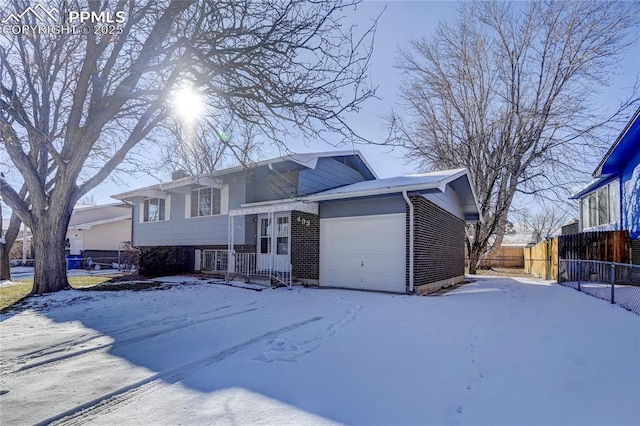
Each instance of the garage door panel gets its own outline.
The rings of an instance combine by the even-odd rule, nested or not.
[[[320,285],[386,291],[405,292],[406,240],[405,214],[387,215],[343,218],[321,219],[320,228],[321,241],[320,248]]]

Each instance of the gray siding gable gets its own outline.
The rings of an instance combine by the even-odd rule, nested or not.
[[[364,198],[359,198],[320,202],[320,218],[352,217],[356,216],[379,215],[385,214],[404,213],[406,208],[406,203],[401,194],[392,194],[394,195]]]
[[[299,172],[298,185],[298,195],[303,196],[366,180],[361,173],[347,165],[332,158],[319,158],[315,169],[304,169]]]
[[[387,195],[364,197],[327,201],[320,201],[320,217],[325,218],[346,217],[400,213],[404,212],[407,205],[401,193]],[[464,221],[465,216],[456,192],[448,185],[444,194],[439,192],[420,194],[426,199],[455,217]]]
[[[296,196],[296,192],[298,176],[298,170],[280,173],[263,169],[257,171],[247,172],[247,180],[246,199],[248,203],[255,202],[259,202],[292,198]]]

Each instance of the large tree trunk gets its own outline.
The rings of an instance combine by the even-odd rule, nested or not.
[[[19,232],[21,221],[13,211],[7,231],[4,236],[5,242],[4,244],[0,244],[0,280],[11,280],[10,271],[10,254],[11,250]]]
[[[481,225],[477,223],[472,226],[473,233],[473,237],[472,241],[468,236],[466,240],[468,259],[468,264],[469,274],[476,274],[479,263],[481,257],[485,251],[486,244],[484,242],[480,237],[481,231]]]
[[[50,211],[49,214],[41,216],[41,221],[34,224],[31,229],[33,237],[32,244],[34,251],[34,284],[31,294],[40,294],[54,292],[70,288],[68,283],[66,271],[65,248],[65,244],[66,232],[71,215],[67,212],[60,212]]]
[[[469,253],[469,261],[468,265],[469,270],[469,274],[476,274],[477,272],[477,268],[479,264],[479,259],[482,254],[482,250],[475,244],[471,244],[471,249]]]
[[[0,281],[5,280],[11,280],[10,269],[9,254],[11,245],[7,244],[0,244]]]

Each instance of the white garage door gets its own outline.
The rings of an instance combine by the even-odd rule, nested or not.
[[[406,293],[406,235],[405,214],[390,214],[388,215],[362,216],[345,218],[329,218],[320,220],[320,286],[329,286]]]

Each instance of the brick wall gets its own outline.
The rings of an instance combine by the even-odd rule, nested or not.
[[[202,249],[221,250],[227,250],[227,245],[205,245],[201,246],[166,246],[169,247],[184,247],[186,255],[185,264],[185,268],[189,271],[194,271],[195,263],[195,250],[197,249],[204,250]],[[234,245],[234,250],[238,253],[256,253],[256,245],[252,245]],[[155,246],[142,246],[137,248],[142,250],[149,249]]]
[[[191,246],[176,246],[170,245],[172,246],[141,246],[135,247],[144,252],[145,250],[150,249],[157,247],[168,247],[166,248],[180,247],[185,250],[185,259],[184,266],[185,270],[193,272],[195,265],[195,247]]]
[[[465,226],[464,221],[454,216],[422,197],[422,196],[409,196],[414,206],[414,287],[458,277],[464,276],[464,248]],[[407,205],[407,225],[406,229],[407,239],[407,287],[409,283],[409,208]]]
[[[640,239],[636,239],[638,240],[631,240],[631,251],[632,261],[631,261],[633,264],[640,265]]]
[[[295,278],[302,279],[319,280],[319,249],[320,239],[319,216],[307,213],[296,211],[292,211],[291,216],[291,253],[292,273]]]

